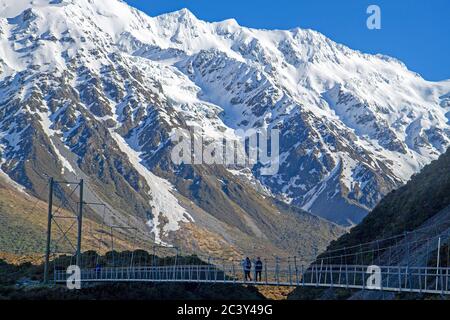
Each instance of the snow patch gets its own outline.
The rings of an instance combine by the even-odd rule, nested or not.
[[[51,116],[50,112],[44,113],[46,112],[37,112],[37,114],[40,118],[40,122],[44,132],[48,137],[50,142],[57,157],[62,165],[61,170],[61,174],[64,175],[65,171],[66,168],[68,170],[72,173],[76,173],[76,172],[70,163],[60,152],[57,146],[54,144],[53,140],[56,136],[57,138],[57,132],[55,130],[51,129],[52,123],[51,119],[50,121],[50,116]]]
[[[142,164],[141,154],[130,147],[123,137],[116,132],[110,131],[113,137],[119,146],[120,150],[127,155],[131,163],[138,172],[146,181],[150,189],[149,195],[152,199],[150,205],[152,209],[153,219],[148,221],[148,225],[152,230],[152,232],[155,236],[155,241],[160,244],[165,245],[169,245],[163,242],[162,237],[167,236],[170,232],[174,232],[180,230],[180,223],[185,223],[194,222],[194,220],[180,204],[177,199],[173,194],[174,188],[167,180],[160,178],[155,175]],[[163,227],[160,214],[169,221]]]

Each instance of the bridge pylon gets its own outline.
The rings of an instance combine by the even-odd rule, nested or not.
[[[58,243],[64,240],[67,241],[69,245],[75,251],[76,261],[76,265],[81,266],[82,231],[83,215],[83,204],[84,182],[82,178],[79,182],[57,181],[52,176],[49,180],[48,208],[46,245],[44,271],[44,283],[48,283],[49,279],[50,259],[52,254],[64,253],[67,254],[67,252],[58,252]],[[55,191],[58,185],[72,186],[71,196],[78,188],[79,192],[79,200],[77,210],[73,211],[73,216],[63,216],[59,215],[61,209],[68,201],[63,191],[61,195],[61,204],[55,212],[54,207],[54,199]],[[65,230],[58,222],[59,219],[73,219],[77,225],[77,231],[76,244],[74,245],[67,234],[71,228]],[[56,240],[52,248],[52,229],[54,224],[62,234],[62,236]]]

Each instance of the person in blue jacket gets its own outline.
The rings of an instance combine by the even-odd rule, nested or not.
[[[251,260],[247,257],[242,263],[245,279],[245,281],[252,281],[251,274],[252,264]]]

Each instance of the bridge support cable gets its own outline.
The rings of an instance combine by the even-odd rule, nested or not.
[[[178,248],[161,245],[146,247],[137,242],[140,237],[140,229],[133,226],[130,215],[128,222],[112,223],[107,224],[105,220],[107,205],[100,203],[87,203],[83,201],[83,180],[78,183],[72,183],[75,187],[69,197],[77,190],[80,192],[78,206],[75,217],[77,228],[76,236],[77,242],[75,246],[61,247],[67,252],[74,249],[70,257],[70,264],[75,257],[77,263],[82,269],[82,282],[119,282],[218,283],[239,285],[244,284],[276,286],[335,288],[417,293],[428,293],[449,295],[450,222],[442,223],[404,234],[327,252],[306,268],[302,260],[301,269],[296,257],[263,259],[263,279],[254,278],[250,282],[245,278],[243,267],[240,260],[199,256],[185,257]],[[57,215],[63,205],[73,208],[63,199],[59,209],[54,211],[53,196],[60,183],[50,180],[45,278],[48,281],[49,263],[52,254],[56,253],[59,240],[72,240],[55,220],[71,217]],[[93,250],[94,264],[89,260],[90,256],[86,253],[82,254],[82,234],[87,231],[82,228],[84,206],[104,205],[101,235],[98,240],[97,250]],[[110,237],[111,250],[102,257],[100,250],[105,235]],[[66,279],[65,269],[55,267],[55,281],[61,282]],[[53,226],[62,233],[55,245],[52,235]],[[369,281],[373,275],[379,276],[381,280],[375,288]],[[371,273],[375,266],[378,271]],[[108,228],[108,235],[104,228]]]

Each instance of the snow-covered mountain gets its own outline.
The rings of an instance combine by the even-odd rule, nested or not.
[[[2,171],[17,183],[36,193],[44,179],[40,173],[68,178],[84,177],[90,181],[92,194],[107,202],[118,214],[109,218],[121,220],[131,210],[143,217],[158,242],[183,242],[187,234],[194,239],[201,234],[206,248],[214,242],[219,249],[226,242],[230,251],[243,251],[249,239],[258,239],[262,251],[301,250],[293,244],[308,241],[312,247],[304,256],[309,256],[341,232],[339,228],[280,202],[273,197],[342,224],[358,222],[385,194],[406,181],[426,164],[443,153],[450,144],[450,82],[431,83],[411,72],[400,62],[389,57],[366,55],[335,43],[317,32],[309,30],[269,31],[241,27],[233,20],[211,23],[200,21],[188,9],[152,18],[117,0],[0,0],[0,127]],[[170,159],[171,135],[174,128],[202,128],[206,139],[225,134],[234,138],[238,129],[262,128],[281,130],[280,171],[276,176],[262,176],[258,167],[238,171],[234,168],[174,165]]]

